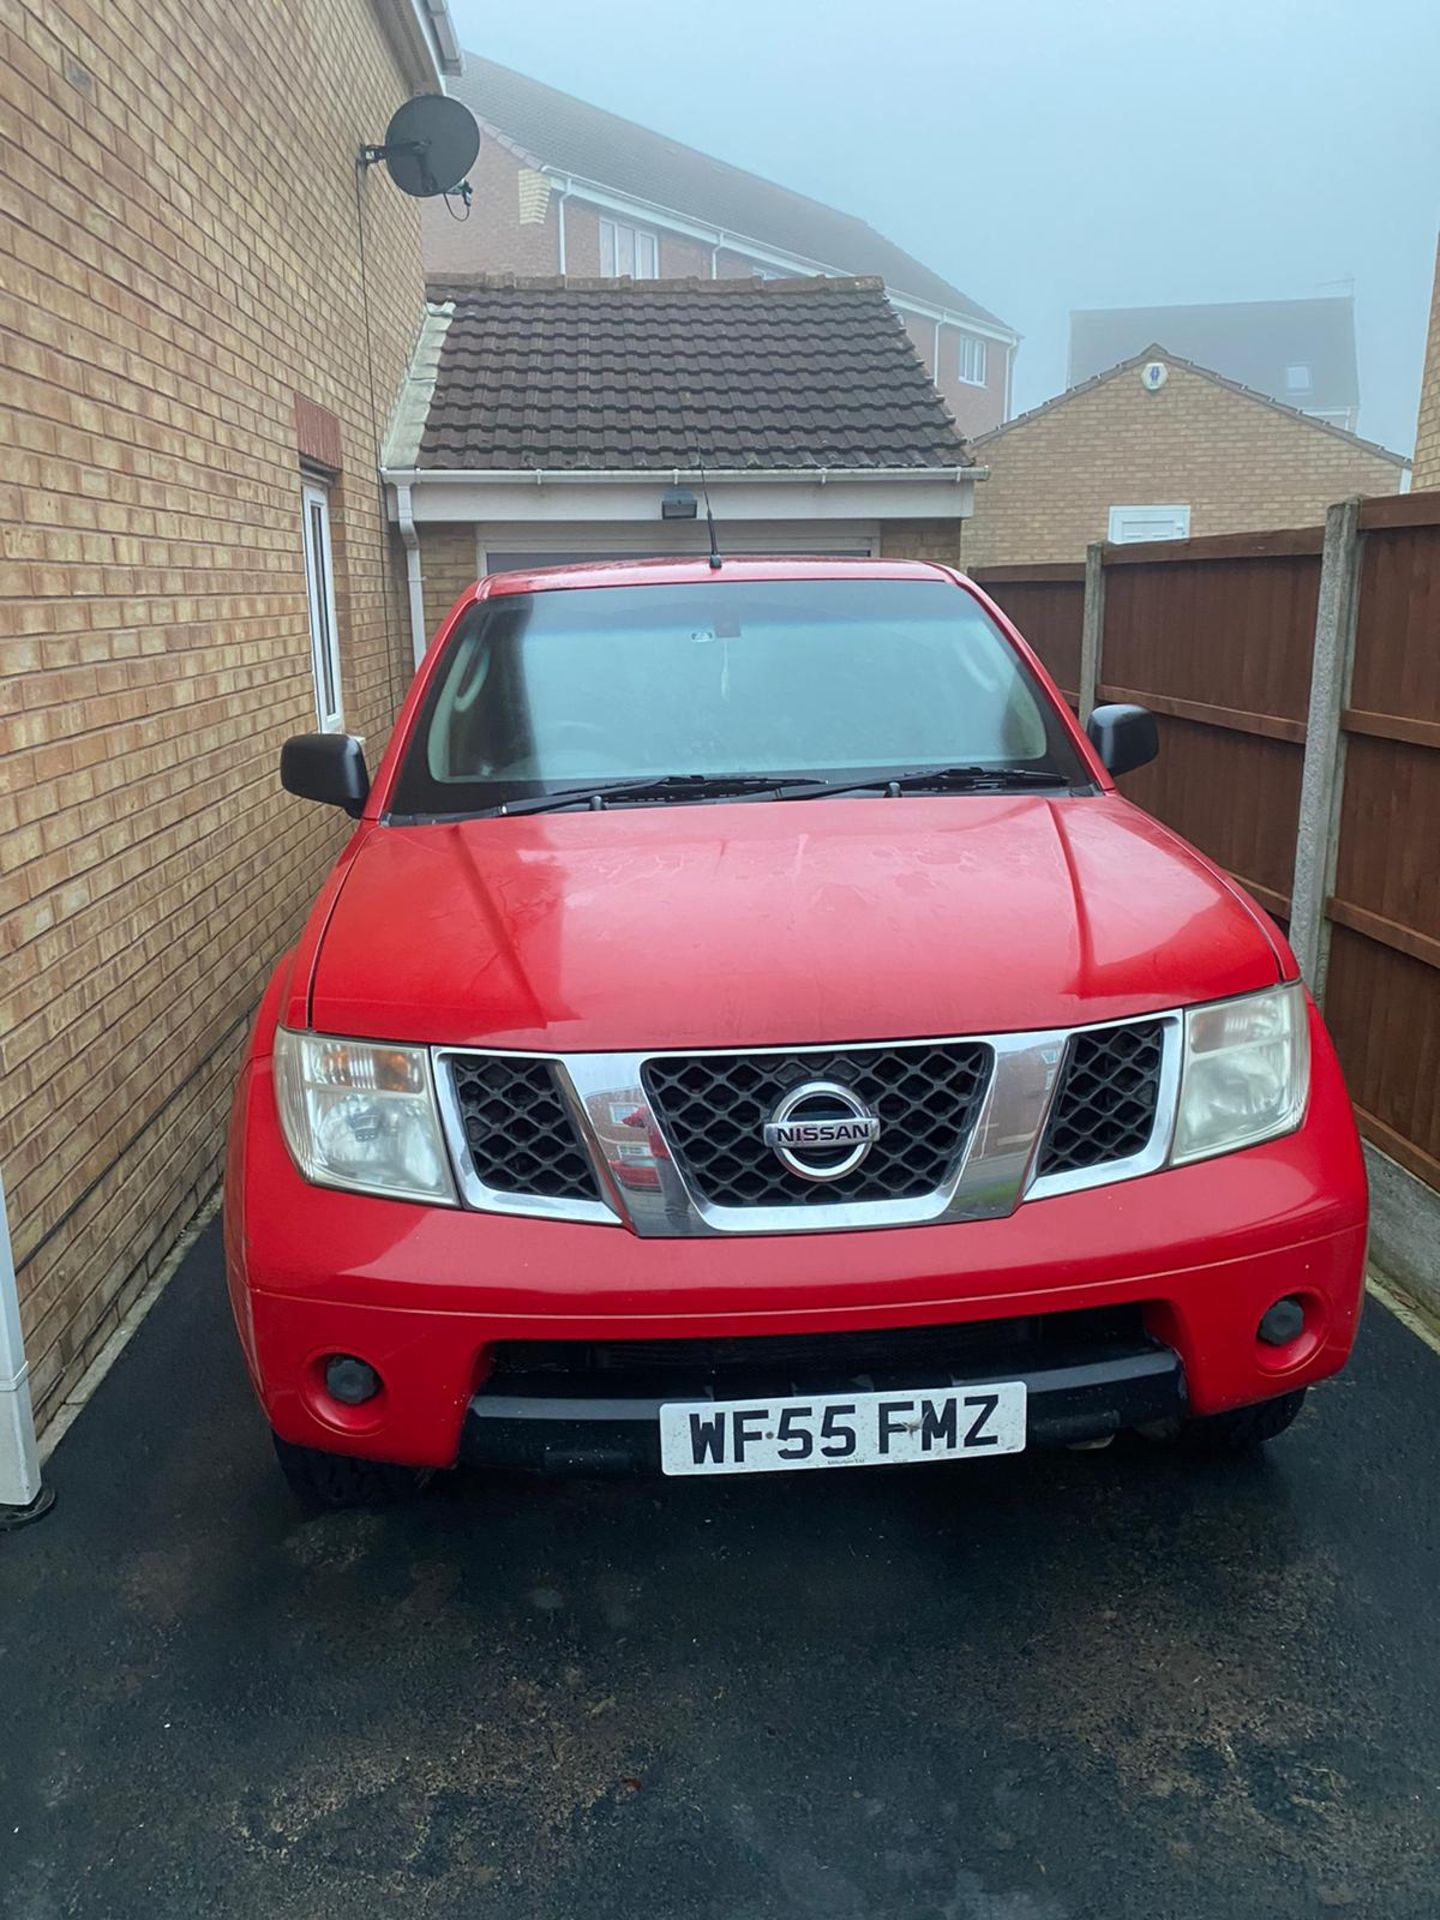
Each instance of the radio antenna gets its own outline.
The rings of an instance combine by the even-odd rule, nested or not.
[[[705,506],[710,548],[709,559],[710,568],[717,571],[721,569],[723,563],[718,544],[717,530],[709,493],[704,464],[697,448],[696,459]]]

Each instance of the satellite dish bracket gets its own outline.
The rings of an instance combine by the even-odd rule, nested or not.
[[[429,141],[416,141],[387,144],[368,144],[360,147],[356,163],[364,168],[386,160],[396,154],[421,154],[428,150]]]

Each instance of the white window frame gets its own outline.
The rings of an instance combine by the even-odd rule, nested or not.
[[[653,230],[638,227],[604,216],[599,219],[599,244],[601,275],[605,278],[631,277],[637,280],[651,280],[659,278],[659,236]],[[646,256],[642,266],[642,255]]]
[[[1107,540],[1112,544],[1129,544],[1171,539],[1186,539],[1190,537],[1191,507],[1187,504],[1159,504],[1138,503],[1126,505],[1112,505],[1108,512]],[[1125,522],[1136,516],[1149,516],[1160,530],[1145,529],[1125,531]],[[1171,524],[1167,530],[1163,525],[1167,520]]]
[[[302,534],[317,719],[321,732],[343,731],[343,688],[334,592],[334,575],[328,486],[307,477],[302,486]]]
[[[959,333],[957,349],[957,377],[962,384],[983,387],[987,384],[988,362],[987,342],[985,338],[962,329]]]

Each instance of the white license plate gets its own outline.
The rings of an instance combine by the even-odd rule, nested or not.
[[[1022,1452],[1026,1441],[1026,1385],[1021,1381],[947,1388],[725,1402],[664,1403],[659,1412],[662,1469],[669,1476],[919,1463]]]

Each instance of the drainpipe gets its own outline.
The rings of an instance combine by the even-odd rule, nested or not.
[[[412,488],[407,484],[399,484],[396,489],[397,509],[397,522],[406,554],[407,589],[414,665],[418,670],[425,656],[427,641],[419,535],[414,521]]]
[[[566,204],[571,191],[572,183],[567,179],[563,188],[557,195],[557,263],[559,275],[563,278],[567,272]]]
[[[40,1517],[53,1503],[53,1493],[42,1487],[26,1363],[20,1326],[17,1283],[4,1200],[3,1183],[0,1183],[0,1533]]]

